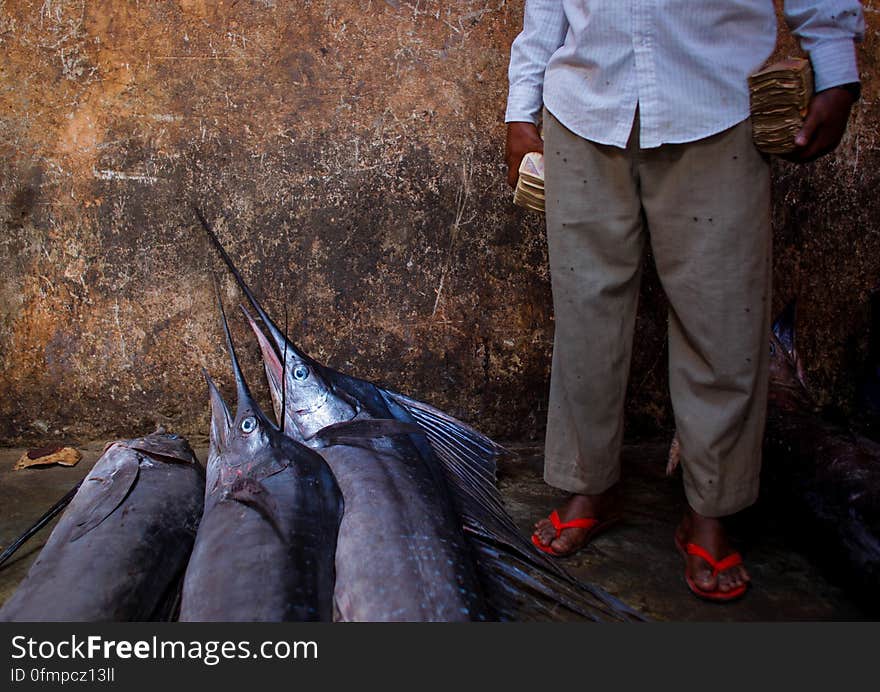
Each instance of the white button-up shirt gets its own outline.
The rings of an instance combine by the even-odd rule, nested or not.
[[[542,103],[567,128],[590,141],[625,147],[638,105],[640,123],[640,145],[645,148],[700,139],[724,130],[749,117],[748,75],[760,68],[774,50],[776,38],[776,13],[771,0],[526,0],[523,30],[512,44],[506,121],[537,122]],[[860,4],[853,0],[785,0],[784,12],[787,23],[811,57],[816,91],[858,80],[854,42],[864,36],[864,21]]]

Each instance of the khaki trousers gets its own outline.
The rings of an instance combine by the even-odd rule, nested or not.
[[[770,184],[768,163],[752,144],[749,120],[704,140],[649,149],[638,147],[638,115],[626,150],[597,144],[571,133],[544,110],[546,220],[555,317],[555,331],[546,445],[545,481],[572,493],[593,494],[605,491],[619,479],[624,407],[644,247],[649,240],[661,282],[669,301],[669,380],[688,502],[699,514],[716,517],[733,514],[757,499],[768,378],[771,272]]]

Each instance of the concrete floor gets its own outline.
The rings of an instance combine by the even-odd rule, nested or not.
[[[710,603],[694,598],[683,580],[683,561],[673,543],[673,534],[686,506],[680,473],[671,478],[665,476],[668,440],[624,446],[621,490],[625,513],[624,522],[598,537],[582,552],[562,560],[568,570],[583,580],[599,584],[653,619],[676,621],[810,621],[871,619],[865,610],[825,578],[821,569],[810,559],[791,547],[774,512],[763,501],[746,511],[730,529],[734,543],[742,553],[753,580],[749,593],[737,602],[724,604]],[[523,531],[530,531],[535,521],[564,499],[564,495],[543,483],[541,473],[543,460],[541,447],[515,446],[517,459],[503,466],[500,484],[508,508]]]
[[[782,621],[870,619],[867,613],[841,590],[828,582],[814,562],[790,547],[771,509],[760,504],[748,511],[732,530],[753,577],[753,587],[744,599],[732,604],[704,603],[691,595],[683,581],[683,563],[673,544],[673,531],[685,505],[680,477],[666,478],[664,472],[667,441],[628,445],[624,452],[624,476],[621,489],[627,513],[624,521],[613,530],[598,537],[587,549],[563,561],[568,570],[583,580],[597,583],[653,619],[677,621]],[[84,458],[77,466],[11,471],[15,462],[25,450],[0,448],[0,545],[6,546],[89,471],[103,450],[103,441],[79,446]],[[530,532],[535,519],[548,513],[564,496],[545,485],[541,478],[542,448],[528,445],[508,445],[516,456],[501,463],[499,482],[509,510],[524,532]],[[0,603],[6,600],[23,577],[50,533],[47,527],[0,568]],[[190,440],[200,460],[206,459],[206,440]]]

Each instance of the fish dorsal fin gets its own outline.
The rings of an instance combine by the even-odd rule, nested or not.
[[[417,434],[425,433],[420,426],[394,419],[358,419],[333,424],[321,429],[314,437],[323,447],[335,445],[346,445],[361,446],[363,442],[367,440],[398,435]]]
[[[89,508],[82,520],[77,523],[70,536],[70,542],[75,541],[96,527],[109,517],[124,500],[135,483],[139,473],[139,463],[137,454],[130,451],[123,445],[114,444],[104,454],[86,478],[73,502],[78,506]]]
[[[495,483],[497,473],[496,462],[498,458],[509,455],[506,449],[475,429],[447,414],[425,403],[390,390],[382,390],[385,396],[404,409],[417,423],[425,434],[434,453],[446,464],[465,463],[473,472],[482,476],[488,481]]]
[[[501,619],[564,619],[573,615],[585,619],[640,620],[640,614],[603,590],[575,579],[535,548],[522,534],[506,510],[496,484],[496,459],[510,452],[473,428],[433,407],[395,392],[380,390],[392,414],[403,419],[410,418],[422,427],[432,452],[440,463],[466,538],[474,551],[481,580],[493,611]]]
[[[146,437],[119,443],[123,446],[143,453],[162,461],[173,463],[184,463],[193,464],[197,463],[195,455],[187,441],[182,438],[171,438],[166,435],[161,437],[152,435]]]

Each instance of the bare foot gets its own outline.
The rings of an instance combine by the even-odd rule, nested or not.
[[[682,547],[691,542],[705,549],[716,561],[720,561],[735,552],[728,542],[726,533],[719,519],[706,517],[689,509],[676,531],[677,542]],[[690,576],[694,583],[699,589],[710,593],[715,591],[725,594],[739,589],[750,582],[750,576],[743,565],[737,565],[721,571],[716,575],[710,565],[701,557],[688,554],[686,558],[686,574]]]
[[[607,520],[611,519],[613,509],[616,504],[616,493],[614,487],[605,493],[593,495],[572,495],[564,505],[556,510],[562,523],[581,518],[594,518],[599,520],[599,524],[590,528],[570,528],[562,529],[558,538],[556,529],[549,519],[542,519],[535,524],[535,535],[542,546],[549,547],[556,556],[569,555],[584,547]]]

